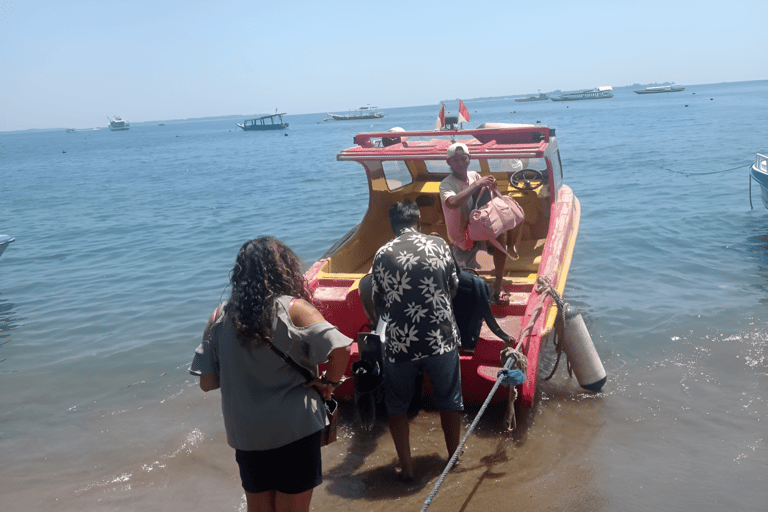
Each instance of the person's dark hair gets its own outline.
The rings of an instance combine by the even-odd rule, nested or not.
[[[420,218],[419,208],[416,202],[409,200],[405,200],[392,205],[389,210],[389,217],[391,226],[394,233],[398,234],[402,229],[416,226]]]
[[[254,346],[271,339],[273,322],[275,311],[275,299],[282,295],[289,295],[309,300],[299,258],[290,248],[275,238],[266,236],[246,242],[240,249],[230,280],[232,287],[231,297],[225,307],[225,311],[233,320],[236,326],[238,339],[242,344]]]

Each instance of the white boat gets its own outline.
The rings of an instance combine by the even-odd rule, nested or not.
[[[115,131],[128,130],[130,126],[129,122],[127,120],[123,120],[120,116],[116,116],[112,119],[108,118],[110,122],[109,125],[110,130]]]
[[[751,181],[754,180],[760,185],[761,193],[761,198],[764,205],[768,210],[768,158],[767,156],[757,153],[755,161],[750,170],[750,205],[751,203]]]
[[[612,88],[611,86],[600,86],[595,89],[572,93],[564,94],[560,96],[549,98],[553,101],[569,101],[580,100],[601,99],[613,97]]]
[[[355,120],[376,119],[384,117],[386,114],[381,113],[374,110],[378,107],[360,107],[357,111],[348,115],[332,114],[330,113],[328,114],[332,119],[341,121],[342,120]]]
[[[653,94],[662,93],[679,92],[684,90],[685,88],[680,86],[674,85],[668,85],[664,86],[660,86],[648,87],[642,90],[635,90],[634,92],[637,94]]]
[[[6,248],[7,248],[9,244],[15,241],[16,240],[8,235],[0,235],[0,254],[1,256]]]

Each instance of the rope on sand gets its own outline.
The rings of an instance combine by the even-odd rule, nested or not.
[[[523,339],[531,335],[533,326],[538,316],[542,311],[545,298],[549,295],[559,298],[549,279],[540,275],[536,282],[537,287],[536,291],[540,294],[540,299],[529,320],[528,325],[522,330],[517,342],[511,337],[500,354],[504,363],[497,373],[497,379],[475,418],[439,478],[420,511],[425,512],[431,504],[443,482],[461,454],[468,439],[474,430],[500,385],[510,386],[510,395],[507,414],[507,427],[510,431],[515,428],[509,423],[514,423],[514,412],[513,405],[517,395],[516,387],[524,382],[527,369],[527,361],[521,350]],[[508,417],[512,414],[511,421]]]
[[[509,385],[507,381],[514,385],[520,385],[522,381],[518,382],[509,378],[514,379],[515,371],[519,372],[523,379],[525,375],[519,370],[512,370],[512,366],[516,363],[516,359],[510,356],[507,360],[503,368],[499,370],[497,379],[493,387],[471,425],[437,481],[435,486],[421,510],[423,512],[427,510],[443,482],[461,454],[466,443],[489,404],[496,391],[501,384]]]

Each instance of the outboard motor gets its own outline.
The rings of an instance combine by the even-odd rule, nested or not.
[[[380,335],[374,333],[358,333],[357,338],[360,359],[354,362],[351,367],[354,384],[354,397],[356,410],[359,416],[361,424],[364,430],[369,431],[374,427],[376,418],[376,404],[381,401],[383,395],[382,360],[382,347]]]
[[[562,343],[563,349],[576,376],[579,385],[586,390],[596,393],[600,391],[607,380],[607,375],[596,350],[581,314],[574,309],[567,307],[564,316],[565,320],[564,333]]]

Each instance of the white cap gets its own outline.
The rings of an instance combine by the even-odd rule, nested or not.
[[[448,147],[447,152],[447,160],[454,156],[457,150],[461,149],[465,154],[469,155],[468,147],[463,143],[455,143]]]

